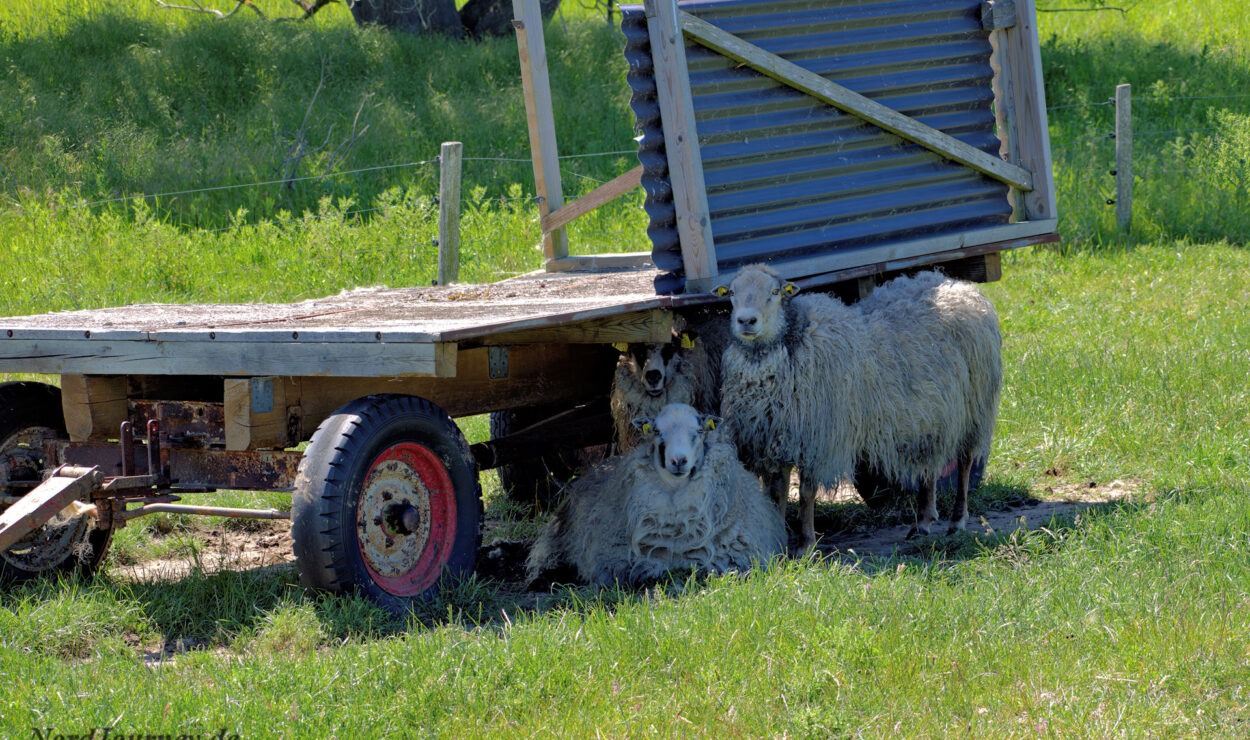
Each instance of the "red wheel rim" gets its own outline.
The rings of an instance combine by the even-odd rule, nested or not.
[[[450,558],[455,539],[456,519],[455,490],[448,472],[439,457],[429,448],[415,442],[401,442],[386,449],[375,458],[362,482],[357,511],[357,541],[364,565],[374,583],[393,596],[408,597],[419,595],[434,585]]]

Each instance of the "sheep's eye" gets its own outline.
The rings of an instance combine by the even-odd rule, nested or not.
[[[773,296],[777,296],[780,295],[780,288],[773,288],[771,292]]]

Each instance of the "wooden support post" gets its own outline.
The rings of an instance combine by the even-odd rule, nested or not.
[[[528,124],[531,153],[541,217],[563,206],[562,186],[559,166],[553,107],[539,0],[513,0],[513,4]],[[543,245],[546,260],[561,259],[568,256],[567,232],[562,228],[543,235]]]
[[[67,430],[71,441],[104,440],[117,438],[121,423],[128,419],[128,384],[126,376],[91,376],[72,374],[66,374],[61,376],[62,392],[62,406]]]
[[[995,32],[1002,35],[998,40],[998,51],[1006,57],[1002,62],[1008,85],[1004,92],[1008,99],[1011,132],[1008,141],[1010,162],[1029,171],[1033,178],[1031,191],[1022,193],[1023,209],[1020,220],[1043,221],[1056,218],[1055,192],[1051,156],[1035,6],[1034,0],[1015,0],[1015,25]]]
[[[440,155],[440,190],[438,268],[437,280],[439,285],[446,285],[458,280],[459,258],[459,219],[460,211],[462,146],[461,142],[446,142],[442,144]]]
[[[710,289],[718,271],[702,164],[685,50],[685,41],[676,0],[644,0],[651,45],[658,100],[662,115],[664,142],[667,153],[678,232],[681,243],[687,293]]]
[[[1118,230],[1126,234],[1131,232],[1133,171],[1132,162],[1133,138],[1132,129],[1131,84],[1117,85],[1115,99],[1115,124],[1116,158],[1115,172],[1116,184],[1116,222]]]

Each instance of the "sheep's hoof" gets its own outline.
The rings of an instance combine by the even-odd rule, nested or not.
[[[922,536],[927,536],[930,534],[930,530],[927,526],[923,527],[914,524],[909,530],[905,537],[905,540],[912,540]]]
[[[957,522],[951,524],[947,531],[947,536],[953,535],[966,530],[966,524]]]

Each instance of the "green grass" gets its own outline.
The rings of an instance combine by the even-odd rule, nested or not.
[[[1250,100],[1232,96],[1247,90],[1250,37],[1240,2],[1138,4],[1129,12],[1043,14],[1041,21],[1064,243],[1005,256],[1003,281],[985,287],[1003,317],[1006,386],[986,486],[973,513],[1056,483],[1139,481],[1131,501],[1091,507],[1037,531],[934,540],[891,559],[868,562],[789,560],[745,578],[678,579],[646,592],[568,590],[541,596],[477,578],[453,586],[408,619],[394,619],[362,599],[307,596],[290,569],[191,574],[175,580],[125,578],[125,561],[170,556],[195,559],[204,521],[177,517],[143,519],[121,532],[101,578],[32,583],[0,593],[0,734],[112,732],[319,736],[443,735],[990,736],[1245,736],[1250,718],[1250,397],[1245,376],[1250,363],[1250,219],[1244,206]],[[514,50],[505,39],[481,47],[355,30],[340,5],[324,10],[316,24],[219,23],[141,5],[25,3],[0,5],[0,315],[141,301],[288,300],[362,284],[421,285],[433,277],[435,170],[423,165],[301,183],[91,205],[90,201],[269,179],[285,154],[272,132],[299,128],[326,55],[332,75],[310,119],[309,140],[347,130],[364,94],[370,131],[340,168],[430,160],[442,140],[463,139],[467,157],[526,156]],[[632,136],[615,36],[574,3],[548,30],[564,153],[628,150]],[[526,163],[466,162],[465,278],[487,280],[538,267],[536,212]],[[1132,240],[1116,235],[1107,205],[1109,142],[1086,138],[1111,129],[1107,99],[1122,80],[1134,83],[1140,129],[1181,133],[1139,138],[1138,218]],[[579,228],[596,249],[645,249],[645,216],[630,201]],[[586,188],[632,165],[618,156],[565,162],[567,183]],[[219,505],[286,506],[281,497],[225,493]],[[872,524],[861,507],[825,507],[829,522]],[[493,478],[485,479],[490,518],[508,515]],[[483,418],[463,420],[471,441],[488,434]]]

